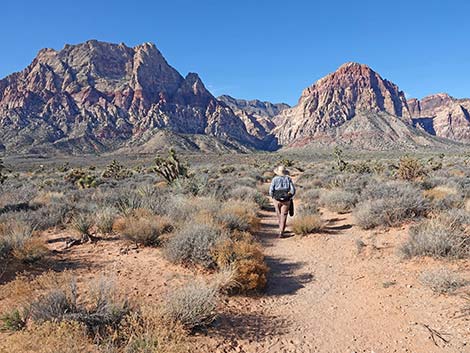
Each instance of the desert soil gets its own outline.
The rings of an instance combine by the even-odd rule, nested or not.
[[[258,235],[265,248],[271,270],[266,294],[257,298],[237,298],[235,302],[229,303],[226,317],[222,317],[217,328],[208,333],[213,349],[208,348],[207,352],[373,352],[377,353],[400,352],[470,352],[470,327],[468,319],[458,318],[463,299],[457,295],[440,297],[421,285],[418,278],[422,270],[446,266],[468,275],[470,270],[468,262],[441,263],[427,259],[402,261],[396,250],[407,234],[407,228],[366,232],[355,227],[351,214],[336,214],[322,210],[322,216],[328,223],[326,232],[305,237],[294,236],[284,239],[277,239],[277,221],[273,211],[263,211],[262,216],[262,226]],[[356,239],[361,239],[367,245],[359,252]],[[430,330],[437,330],[432,335]],[[438,334],[448,342],[443,341]]]
[[[407,227],[376,231],[363,231],[356,227],[351,214],[335,214],[322,209],[322,217],[328,224],[325,232],[302,237],[298,235],[283,239],[277,239],[277,222],[273,210],[261,212],[261,227],[257,235],[264,248],[270,268],[266,293],[250,297],[239,296],[224,298],[221,304],[221,314],[213,327],[192,337],[192,352],[371,352],[379,353],[400,352],[426,353],[439,352],[470,352],[470,327],[468,318],[458,317],[465,300],[458,293],[450,296],[436,294],[418,282],[421,271],[446,266],[469,278],[470,266],[468,261],[439,261],[428,259],[402,260],[396,250],[407,234]],[[45,232],[49,245],[55,254],[51,262],[56,270],[71,268],[78,277],[79,285],[103,275],[112,278],[133,297],[152,303],[160,302],[173,288],[194,277],[193,271],[169,264],[162,256],[159,249],[133,247],[118,239],[105,239],[96,243],[64,248],[64,239],[73,235],[66,232]],[[360,238],[366,245],[359,249],[355,242]],[[7,301],[0,299],[0,310]],[[206,276],[203,272],[195,276]]]

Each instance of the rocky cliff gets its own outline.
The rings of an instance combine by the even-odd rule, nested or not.
[[[209,135],[223,141],[263,149],[268,138],[259,139],[248,132],[243,121],[225,104],[218,101],[206,88],[197,74],[191,73],[184,78],[166,61],[154,44],[147,43],[131,48],[123,44],[111,44],[92,40],[82,44],[67,45],[61,50],[43,49],[26,69],[0,80],[0,141],[9,152],[25,151],[36,152],[49,151],[51,147],[68,152],[85,152],[109,150],[128,144],[144,143],[157,132],[166,129],[176,133]]]
[[[426,134],[415,129],[412,124],[411,114],[403,92],[394,84],[384,79],[377,73],[367,66],[356,63],[348,63],[343,65],[336,71],[321,79],[303,91],[297,105],[280,113],[273,120],[278,126],[274,131],[279,140],[280,144],[295,146],[309,144],[343,144],[366,148],[392,148],[396,146],[411,147],[415,145],[431,145],[436,142]]]
[[[456,99],[444,93],[427,96],[421,100],[415,99],[408,100],[408,104],[412,115],[414,124],[422,128],[430,134],[444,138],[465,143],[470,143],[470,99]]]

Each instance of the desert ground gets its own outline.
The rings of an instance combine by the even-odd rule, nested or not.
[[[210,155],[178,153],[176,166],[172,156],[95,156],[88,158],[4,158],[0,200],[0,274],[0,352],[414,352],[470,352],[470,178],[470,158],[464,154],[357,154],[338,150],[315,153],[293,154],[277,153]],[[267,193],[275,165],[286,165],[297,187],[295,217],[289,218],[287,238],[278,239],[276,214]]]

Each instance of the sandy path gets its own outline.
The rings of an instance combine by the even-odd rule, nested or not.
[[[313,234],[307,237],[294,236],[286,239],[276,239],[277,221],[273,211],[264,211],[261,215],[262,219],[259,237],[265,249],[271,270],[266,294],[259,298],[234,298],[229,301],[233,302],[232,319],[222,319],[217,328],[222,336],[215,337],[217,352],[424,352],[470,352],[470,329],[468,322],[455,318],[455,309],[461,303],[461,298],[436,296],[428,289],[422,287],[416,279],[422,266],[420,262],[403,262],[396,254],[396,247],[406,234],[406,229],[378,232],[365,232],[356,228],[353,224],[351,215],[339,215],[323,211],[323,218],[328,221],[328,230],[322,234]],[[444,337],[450,341],[446,344],[437,337],[435,345],[427,328],[423,324],[450,335]],[[368,245],[359,253],[355,242],[359,237]]]

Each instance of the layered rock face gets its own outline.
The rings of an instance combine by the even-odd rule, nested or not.
[[[274,103],[257,100],[249,100],[237,99],[227,95],[218,96],[218,100],[224,103],[231,108],[236,115],[243,121],[248,132],[257,138],[264,141],[268,141],[269,149],[275,149],[277,142],[272,137],[271,132],[276,126],[272,119],[284,110],[291,107],[287,104],[283,103]]]
[[[128,143],[144,142],[160,129],[167,129],[177,133],[194,134],[204,134],[258,148],[263,148],[266,141],[262,141],[248,133],[244,123],[228,106],[220,102],[207,91],[197,74],[191,73],[184,78],[168,64],[154,44],[147,43],[131,48],[127,46],[94,41],[76,45],[67,45],[61,50],[43,49],[26,69],[0,80],[0,142],[6,146],[7,151],[36,151],[48,150],[50,146],[69,152],[110,150]]]
[[[343,65],[335,72],[321,79],[303,91],[297,105],[290,109],[287,109],[273,119],[279,125],[275,132],[281,144],[291,144],[297,141],[312,141],[324,139],[326,135],[331,135],[332,132],[360,115],[373,119],[380,112],[382,117],[388,115],[400,118],[394,119],[394,123],[411,123],[411,117],[404,94],[392,83],[383,79],[375,72],[365,65],[354,63],[348,63]],[[357,126],[355,134],[358,139],[361,135],[361,126]]]
[[[470,99],[456,99],[444,93],[426,96],[423,100],[413,99],[407,100],[413,119],[415,125],[420,127],[429,133],[436,136],[465,143],[470,143]]]

